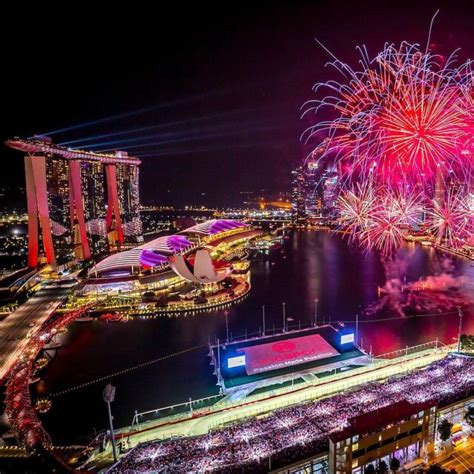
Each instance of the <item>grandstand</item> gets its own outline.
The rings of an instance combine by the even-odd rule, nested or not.
[[[367,429],[372,424],[369,420],[391,423],[399,421],[386,418],[386,414],[393,414],[390,405],[401,404],[408,419],[407,423],[417,426],[438,407],[472,396],[474,392],[474,359],[470,357],[450,355],[421,370],[401,376],[389,378],[383,383],[373,382],[331,397],[274,410],[266,415],[243,420],[234,424],[216,429],[204,435],[163,441],[144,443],[134,448],[113,467],[109,472],[142,472],[146,471],[163,472],[262,472],[283,467],[328,451],[330,439],[338,441],[344,433],[363,433],[356,429],[363,419]],[[417,437],[426,436],[434,437],[434,432],[424,432]],[[408,432],[408,440],[413,436]]]

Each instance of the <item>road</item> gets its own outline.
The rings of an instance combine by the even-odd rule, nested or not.
[[[434,463],[439,464],[443,467],[448,470],[454,469],[458,473],[474,474],[474,441],[470,437],[465,442],[446,454],[442,454],[433,460]]]
[[[28,343],[28,336],[30,332],[36,331],[47,318],[56,310],[70,290],[70,287],[53,287],[42,289],[29,299],[16,310],[1,321],[0,322],[0,382],[4,377]]]

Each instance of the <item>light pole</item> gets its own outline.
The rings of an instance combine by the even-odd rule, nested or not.
[[[357,347],[358,340],[358,336],[359,316],[357,312],[356,316],[356,320],[355,335],[355,344]]]
[[[458,333],[458,337],[457,352],[461,352],[461,340],[462,322],[463,314],[461,308],[459,307],[458,306],[459,324]]]
[[[221,375],[220,356],[220,342],[218,338],[217,341],[217,374],[218,382],[220,385],[221,381]]]
[[[113,425],[113,419],[111,411],[111,404],[114,400],[116,387],[112,386],[109,382],[105,388],[103,392],[103,400],[107,403],[108,407],[109,427],[110,425],[111,438],[113,454],[114,459],[114,463],[117,462],[117,456],[115,443],[115,439]]]
[[[315,307],[314,322],[314,326],[317,327],[317,309],[318,301],[320,301],[316,298],[314,299]]]
[[[265,305],[262,305],[262,324],[263,330],[262,335],[265,336]]]
[[[229,343],[229,335],[228,318],[228,312],[226,309],[224,312],[225,316],[226,326],[226,343]]]
[[[282,307],[283,325],[283,332],[285,332],[286,328],[286,303],[284,302],[282,303]]]

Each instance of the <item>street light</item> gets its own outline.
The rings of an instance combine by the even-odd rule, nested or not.
[[[226,343],[229,343],[229,335],[228,318],[228,310],[225,310],[224,312],[225,316],[226,328]]]
[[[282,307],[283,325],[283,332],[285,332],[286,328],[286,303],[284,302],[282,303]]]
[[[265,305],[262,305],[262,326],[263,328],[262,335],[265,336]]]
[[[317,309],[318,301],[320,301],[316,298],[314,299],[315,307],[314,324],[315,327],[317,327]]]
[[[458,353],[461,352],[461,340],[462,322],[463,314],[461,309],[459,306],[458,309],[459,321],[458,336],[457,351]]]
[[[114,459],[114,463],[117,462],[117,455],[116,451],[115,440],[112,417],[111,408],[110,404],[114,401],[116,388],[109,383],[105,388],[103,392],[103,400],[107,403],[108,407],[109,427],[110,425],[111,438],[113,454]]]

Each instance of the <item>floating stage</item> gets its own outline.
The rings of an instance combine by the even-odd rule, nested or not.
[[[218,384],[231,399],[238,399],[256,391],[264,391],[279,387],[305,381],[306,382],[332,374],[367,365],[371,362],[371,358],[355,345],[354,331],[345,329],[337,329],[329,325],[307,329],[291,331],[268,336],[264,336],[210,346],[211,363],[215,368]]]

